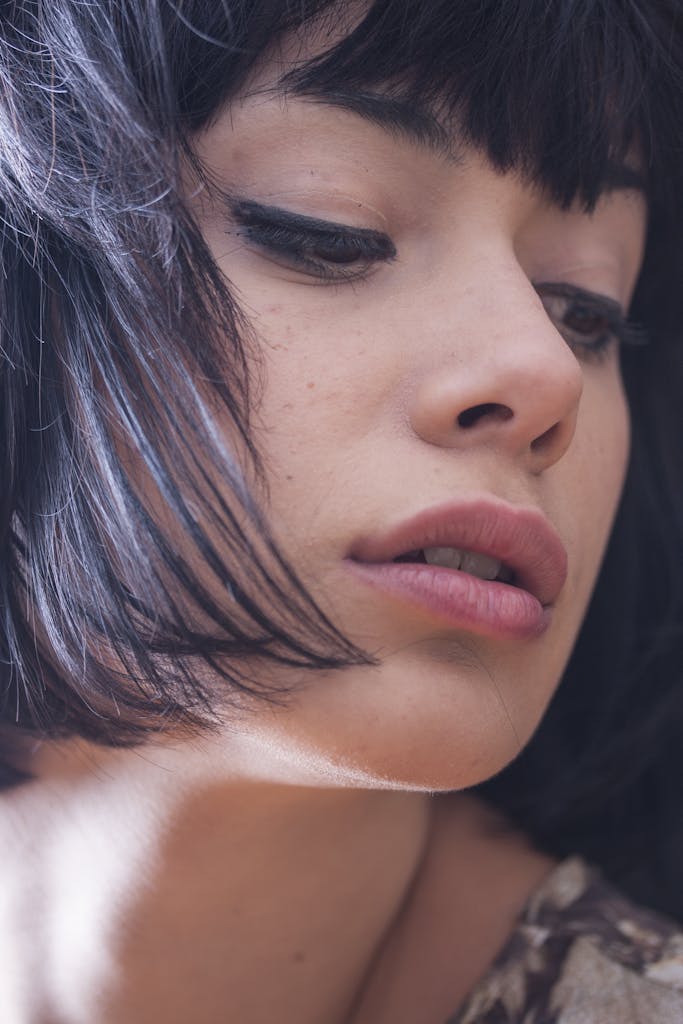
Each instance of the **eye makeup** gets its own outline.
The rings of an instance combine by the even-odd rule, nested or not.
[[[244,239],[277,263],[325,283],[341,283],[360,280],[367,276],[374,265],[396,259],[397,249],[388,234],[371,229],[320,219],[249,200],[236,200],[230,203],[231,218],[235,226],[228,232]],[[639,345],[647,341],[643,330],[630,322],[621,305],[614,299],[566,282],[542,282],[533,284],[549,318],[569,346],[582,361],[599,361],[606,357],[612,344]]]
[[[565,282],[545,282],[533,284],[550,319],[569,346],[582,359],[600,360],[606,356],[609,348],[614,342],[629,346],[645,344],[647,340],[644,330],[629,320],[621,305],[614,299]]]
[[[397,255],[395,246],[387,235],[372,229],[349,226],[315,218],[251,201],[240,200],[230,204],[230,211],[237,226],[235,233],[292,267],[325,281],[343,281],[363,277],[373,263],[392,261]]]

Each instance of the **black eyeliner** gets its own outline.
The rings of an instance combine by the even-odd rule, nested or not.
[[[396,248],[386,234],[374,230],[316,218],[248,200],[231,200],[230,209],[235,219],[246,228],[259,228],[270,229],[277,228],[307,235],[312,239],[317,236],[323,239],[344,236],[369,243],[377,253],[384,252],[387,259],[396,256]]]
[[[622,345],[635,346],[648,344],[648,337],[645,329],[630,321],[627,314],[619,302],[612,298],[566,282],[534,282],[534,288],[540,296],[547,295],[563,298],[605,315],[610,332]]]

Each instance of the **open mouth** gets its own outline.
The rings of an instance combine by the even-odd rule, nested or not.
[[[500,560],[486,554],[449,546],[418,548],[396,557],[391,561],[398,563],[426,564],[462,572],[483,580],[496,581],[515,586],[515,573],[511,568]]]
[[[345,561],[353,573],[380,594],[407,607],[418,608],[457,629],[490,636],[529,639],[543,633],[551,620],[552,608],[564,584],[567,572],[567,555],[560,538],[540,510],[516,506],[494,497],[473,496],[426,510],[390,528],[357,539]]]

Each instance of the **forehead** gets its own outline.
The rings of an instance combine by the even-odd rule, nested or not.
[[[449,163],[457,163],[471,142],[458,114],[441,101],[412,96],[401,83],[381,84],[373,88],[361,84],[337,85],[312,76],[301,78],[300,73],[320,52],[320,41],[315,32],[310,39],[285,40],[284,46],[269,60],[264,60],[241,99],[256,110],[266,108],[265,125],[276,123],[278,109],[289,116],[294,108],[303,112],[303,132],[321,120],[314,115],[326,111],[344,111],[360,124],[370,125],[396,140],[409,143]],[[647,197],[648,184],[638,146],[632,146],[623,159],[608,153],[586,206],[591,208],[602,194],[619,190],[635,190]],[[521,159],[496,168],[501,171],[514,170],[542,192],[549,192],[551,200],[557,200],[547,182]],[[566,197],[559,205],[569,206],[575,196]],[[291,127],[295,120],[288,116],[284,118]],[[484,156],[491,158],[483,145]]]
[[[514,169],[560,204],[568,207],[578,197],[589,210],[606,189],[650,187],[637,168],[649,163],[641,145],[636,103],[627,118],[617,98],[618,81],[606,84],[607,65],[599,47],[591,56],[589,43],[583,36],[581,60],[576,59],[576,34],[547,17],[539,21],[520,15],[502,48],[500,34],[510,16],[510,5],[492,5],[497,11],[480,12],[475,31],[466,5],[451,2],[450,15],[440,3],[426,2],[420,6],[421,18],[401,19],[398,2],[377,15],[378,4],[335,4],[285,35],[262,53],[242,94],[304,98],[315,103],[344,110],[445,157],[457,160],[459,143],[481,150],[499,171]],[[540,56],[552,40],[555,51],[552,68]],[[539,59],[530,63],[528,46],[539,51]]]

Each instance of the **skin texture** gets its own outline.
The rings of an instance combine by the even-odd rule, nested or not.
[[[346,112],[256,88],[198,139],[198,152],[222,189],[243,200],[389,235],[397,258],[372,263],[351,280],[322,281],[281,252],[271,251],[234,219],[229,205],[198,198],[198,213],[210,245],[254,326],[263,360],[263,389],[256,419],[256,438],[267,460],[271,517],[283,546],[323,606],[353,640],[380,657],[379,667],[355,669],[303,684],[289,711],[259,714],[252,727],[265,743],[285,746],[321,778],[402,788],[453,789],[474,784],[502,768],[531,736],[565,665],[595,580],[622,484],[628,445],[628,418],[620,381],[617,345],[610,346],[600,358],[566,343],[534,290],[533,282],[572,284],[613,298],[626,309],[640,265],[645,223],[644,203],[634,191],[607,193],[591,216],[577,207],[561,212],[514,174],[501,175],[478,153],[461,146],[453,157],[433,153]],[[559,533],[568,553],[569,574],[544,635],[524,641],[454,631],[424,611],[380,596],[352,577],[343,561],[358,540],[447,500],[484,495],[540,510]],[[461,414],[490,402],[496,410],[460,426]]]
[[[208,191],[196,190],[192,201],[208,242],[252,325],[263,385],[253,424],[268,474],[267,506],[281,544],[324,608],[353,640],[378,655],[378,665],[333,674],[274,680],[299,686],[286,709],[259,711],[194,741],[164,739],[137,751],[102,751],[77,742],[34,751],[35,782],[10,795],[0,825],[5,857],[0,895],[0,936],[16,936],[2,961],[12,963],[15,1005],[32,1003],[22,1019],[114,1024],[193,1023],[288,1024],[442,1024],[491,961],[527,896],[551,865],[518,837],[500,831],[474,799],[430,792],[464,789],[500,770],[529,738],[559,680],[591,593],[620,493],[628,448],[628,423],[615,344],[599,359],[569,345],[532,285],[546,281],[583,287],[628,305],[641,261],[646,216],[642,199],[634,192],[607,193],[591,216],[577,208],[561,212],[514,173],[501,175],[478,153],[454,143],[455,154],[436,154],[347,112],[271,93],[267,73],[197,139],[197,151],[220,187],[238,198],[389,235],[397,257],[366,266],[351,280],[324,282],[250,238],[231,210]],[[568,553],[568,575],[544,634],[524,641],[452,630],[431,614],[373,592],[349,573],[344,560],[358,540],[447,500],[484,495],[541,511],[559,534]],[[482,406],[492,409],[464,427],[461,415]]]

